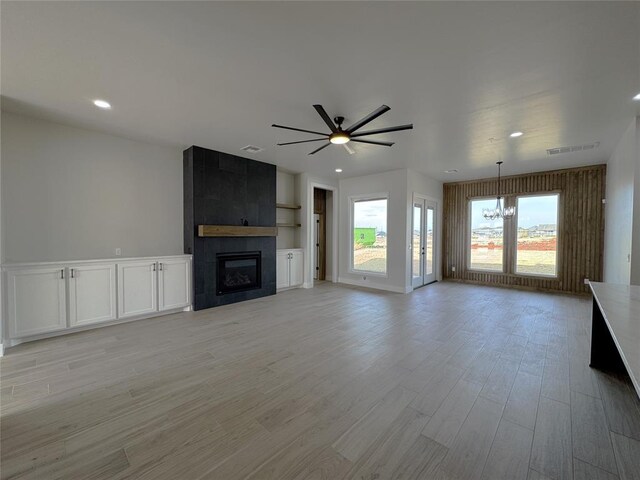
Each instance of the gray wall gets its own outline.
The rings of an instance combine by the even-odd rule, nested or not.
[[[640,178],[640,171],[636,133],[638,119],[634,118],[616,148],[607,165],[605,221],[604,281],[610,283],[629,284],[631,279],[631,260],[640,259],[640,251],[632,252],[633,227],[635,215],[640,215],[640,211],[634,211],[634,197],[640,196],[640,191],[636,187],[636,178]]]
[[[70,127],[2,111],[2,186],[2,261],[49,261],[114,257],[116,247],[122,248],[122,257],[181,254],[183,250],[182,154],[180,149],[148,144],[84,129]]]

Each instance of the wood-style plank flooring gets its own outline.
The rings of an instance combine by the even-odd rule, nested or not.
[[[25,344],[10,350],[1,362],[1,475],[3,479],[281,479],[470,479],[491,480],[640,479],[640,404],[627,379],[589,369],[590,299],[450,283],[433,284],[407,295],[377,292],[324,283],[312,290],[293,290],[262,299],[205,311],[176,314]]]

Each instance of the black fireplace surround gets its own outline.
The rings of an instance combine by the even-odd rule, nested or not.
[[[198,225],[242,225],[241,219],[246,219],[249,226],[273,227],[276,223],[276,166],[199,147],[193,146],[184,151],[184,252],[193,255],[193,271],[194,309],[199,310],[276,294],[276,237],[198,237],[197,232]],[[230,255],[259,254],[255,282],[242,285],[225,286],[220,283],[220,269],[226,270]],[[248,273],[242,269],[230,283],[244,283],[242,276]]]

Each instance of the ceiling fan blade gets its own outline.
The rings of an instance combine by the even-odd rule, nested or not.
[[[355,154],[356,152],[355,150],[351,148],[348,144],[344,143],[343,146],[347,152],[351,155]]]
[[[329,142],[326,143],[326,144],[311,152],[307,155],[312,155],[316,153],[330,145],[332,144]]]
[[[329,136],[329,134],[320,132],[313,131],[302,129],[291,127],[274,124],[272,124],[272,127],[290,130],[314,134],[318,135]]]
[[[386,142],[367,140],[355,139],[351,139],[351,141],[361,143],[377,145],[386,146],[390,147],[395,144],[392,142]]]
[[[298,141],[282,143],[278,143],[277,145],[280,146],[296,144],[312,142],[319,141],[325,141],[328,139],[324,138],[319,138],[321,139],[313,139]]]
[[[381,115],[390,110],[390,108],[386,105],[382,105],[382,106],[349,127],[345,131],[351,134],[352,133]]]
[[[333,133],[337,131],[337,127],[336,126],[322,106],[323,105],[315,104],[314,107],[318,113]]]
[[[398,131],[407,130],[413,129],[413,124],[408,124],[392,127],[383,128],[375,130],[371,130],[358,133],[351,135],[352,138],[360,137],[370,135],[386,133]]]

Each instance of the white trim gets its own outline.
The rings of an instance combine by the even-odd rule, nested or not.
[[[332,269],[331,281],[335,283],[339,282],[338,277],[338,227],[339,207],[338,203],[339,199],[338,191],[338,187],[313,181],[307,181],[307,246],[306,250],[308,256],[314,251],[314,233],[312,220],[314,213],[314,188],[332,191],[332,240],[331,259]],[[309,282],[303,282],[303,288],[313,288],[314,284],[313,274]],[[311,256],[308,261],[311,265]]]
[[[348,273],[356,275],[360,275],[364,274],[380,278],[388,278],[388,256],[389,234],[388,222],[389,216],[389,192],[382,192],[384,193],[364,194],[359,194],[348,196],[349,206],[349,258]],[[358,270],[354,268],[354,256],[353,247],[354,241],[353,237],[354,227],[354,208],[355,202],[366,201],[374,201],[377,200],[386,200],[387,204],[387,210],[386,215],[387,227],[385,232],[387,245],[385,255],[385,272],[383,273],[365,270]]]
[[[338,277],[338,282],[343,284],[367,288],[386,291],[403,294],[412,292],[406,287],[399,287],[380,284],[374,284],[355,280],[342,277]]]
[[[4,344],[2,343],[0,343],[0,357],[4,356]]]
[[[181,312],[191,311],[191,307],[186,307],[170,310],[153,312],[152,314],[148,314],[117,319],[110,321],[102,322],[94,324],[89,324],[77,327],[73,327],[41,334],[22,337],[10,339],[6,339],[7,347],[12,347],[23,343],[75,333],[90,330],[147,319],[173,314]]]

